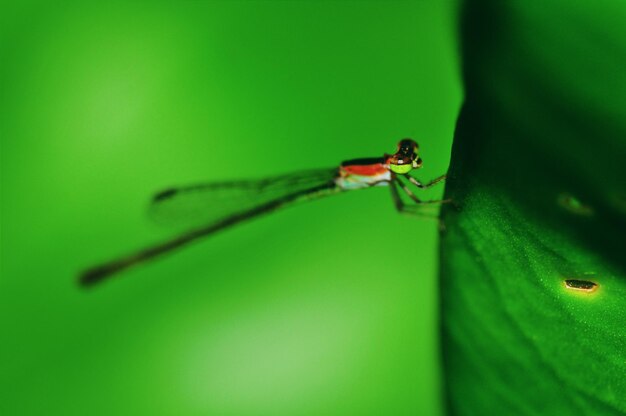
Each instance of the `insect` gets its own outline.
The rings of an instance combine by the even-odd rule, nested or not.
[[[154,195],[150,208],[156,219],[179,217],[195,218],[201,224],[172,239],[159,243],[124,257],[98,265],[81,273],[80,285],[91,286],[135,265],[145,262],[197,240],[247,220],[292,204],[346,191],[388,185],[397,211],[425,215],[416,209],[426,204],[441,204],[450,200],[421,200],[410,189],[407,182],[419,189],[427,189],[445,180],[445,174],[425,184],[409,175],[411,171],[422,167],[418,144],[414,140],[407,138],[399,142],[395,153],[376,158],[355,159],[342,162],[338,168],[305,171],[257,180],[245,181],[215,182],[167,189]],[[399,188],[415,203],[407,206],[400,196]]]

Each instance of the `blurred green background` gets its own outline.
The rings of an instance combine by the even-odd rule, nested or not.
[[[441,413],[437,334],[436,224],[396,214],[387,189],[353,192],[288,209],[229,230],[143,267],[137,268],[90,292],[81,291],[74,283],[79,270],[173,235],[149,222],[144,213],[151,193],[172,185],[209,180],[256,178],[304,169],[335,166],[340,160],[392,152],[398,139],[408,136],[419,140],[425,165],[417,177],[427,180],[446,172],[455,120],[462,97],[455,40],[457,7],[455,2],[278,2],[142,3],[57,6],[34,4],[2,7],[0,21],[1,254],[0,299],[0,414],[7,415],[195,415],[437,414]]]

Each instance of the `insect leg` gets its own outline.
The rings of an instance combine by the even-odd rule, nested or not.
[[[392,199],[396,208],[398,212],[403,212],[405,207],[405,205],[400,196],[396,186],[395,179],[390,182],[389,186],[391,191],[392,197]]]
[[[438,177],[426,184],[423,184],[419,181],[411,176],[407,174],[408,175],[405,175],[412,184],[421,189],[427,189],[445,180],[447,176],[445,174]]]
[[[438,222],[440,228],[442,228],[442,224],[437,214],[432,212],[425,212],[421,209],[425,206],[418,206],[414,205],[408,206],[403,202],[399,194],[397,187],[396,181],[392,180],[389,185],[392,196],[393,201],[396,208],[399,213],[405,214],[434,220]]]
[[[396,177],[395,180],[405,193],[417,204],[439,204],[451,202],[451,200],[450,199],[440,200],[431,200],[423,201],[416,196],[399,178],[400,177]]]

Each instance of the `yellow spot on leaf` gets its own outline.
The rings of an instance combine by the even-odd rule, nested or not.
[[[564,281],[566,289],[590,293],[596,291],[598,287],[597,283],[591,281],[574,279],[568,279]]]

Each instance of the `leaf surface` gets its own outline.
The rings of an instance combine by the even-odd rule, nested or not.
[[[591,10],[588,3],[552,1],[542,2],[466,2],[462,15],[462,33],[466,100],[457,127],[446,196],[456,202],[441,211],[446,228],[441,240],[442,341],[448,409],[452,415],[514,414],[519,415],[617,415],[626,413],[626,119],[626,6],[618,2],[596,2]]]

